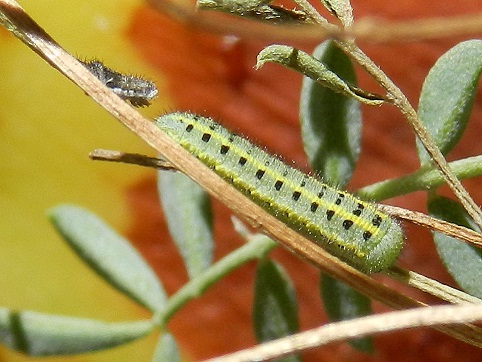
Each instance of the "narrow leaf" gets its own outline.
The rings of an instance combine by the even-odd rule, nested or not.
[[[167,222],[170,233],[183,259],[190,278],[194,278],[205,270],[211,265],[213,245],[214,245],[212,231],[212,217],[210,201],[206,192],[199,186],[186,176],[178,172],[158,171],[158,190],[160,197],[161,203]]]
[[[482,40],[470,40],[458,44],[438,59],[426,78],[420,96],[418,113],[421,120],[443,154],[447,154],[457,143],[466,127],[472,107],[479,77],[482,69]],[[417,150],[422,165],[426,165],[430,158],[417,138]]]
[[[371,314],[371,306],[370,299],[359,293],[347,285],[327,275],[322,274],[320,279],[321,295],[325,309],[329,317],[332,321],[336,321],[352,319]],[[372,337],[362,337],[360,338],[351,340],[347,342],[358,350],[371,354],[374,350]]]
[[[179,352],[176,342],[174,338],[171,334],[167,332],[163,332],[160,336],[156,348],[154,355],[152,359],[153,362],[181,362],[181,358]]]
[[[81,208],[75,206],[63,205],[50,210],[50,219],[54,226],[72,248],[86,263],[115,288],[122,292],[140,304],[152,311],[158,311],[166,301],[166,296],[155,274],[137,251],[127,241],[108,226],[95,215]]]
[[[302,85],[300,104],[300,118],[304,150],[313,169],[325,178],[338,185],[344,186],[351,177],[360,150],[361,114],[359,102],[352,98],[343,95],[321,85],[310,78],[304,77]],[[339,50],[332,41],[325,41],[315,49],[313,56],[346,81],[352,84],[356,83],[355,73],[351,62],[344,53]]]
[[[236,14],[241,14],[245,12],[253,11],[261,6],[269,4],[272,0],[244,0],[240,1],[234,0],[196,0],[196,8],[199,10],[213,10]]]
[[[289,9],[279,5],[273,4],[269,4],[271,0],[249,0],[245,1],[219,0],[197,0],[196,4],[197,10],[210,10],[219,11],[246,18],[277,24],[296,24],[308,21],[306,14],[299,10]]]
[[[120,323],[107,323],[95,320],[45,314],[28,311],[17,312],[2,308],[0,312],[0,342],[10,348],[32,356],[47,356],[76,354],[105,349],[124,344],[144,336],[152,331],[154,325],[149,321],[126,322]]]
[[[281,266],[268,259],[259,262],[256,273],[253,309],[253,315],[255,332],[258,342],[268,341],[294,333],[298,330],[297,303],[294,290],[291,282]],[[279,360],[286,361],[298,361],[298,356],[289,356]]]
[[[263,66],[266,62],[273,62],[284,66],[299,72],[319,83],[323,86],[331,89],[336,92],[352,97],[360,102],[372,105],[379,105],[384,102],[379,96],[362,90],[346,82],[333,72],[328,69],[326,65],[316,59],[308,54],[300,50],[290,46],[278,45],[272,45],[265,48],[258,54],[256,68],[258,69]]]
[[[439,255],[442,261],[451,275],[460,287],[468,293],[482,299],[482,251],[461,241],[437,232],[433,232],[434,241]],[[434,196],[429,199],[428,209],[431,216],[479,231],[462,206],[454,201],[440,196]]]

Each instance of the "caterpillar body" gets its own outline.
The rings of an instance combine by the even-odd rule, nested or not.
[[[232,133],[210,118],[183,112],[176,112],[156,118],[156,124],[172,138],[229,183],[275,217],[337,257],[363,272],[368,273],[378,272],[392,265],[402,249],[404,239],[401,227],[394,219],[378,210],[375,205],[361,200],[347,192],[339,190],[319,180],[287,165],[242,137]]]

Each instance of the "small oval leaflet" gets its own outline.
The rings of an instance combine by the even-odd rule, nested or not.
[[[122,74],[109,68],[98,60],[79,61],[105,85],[121,98],[129,102],[136,107],[141,107],[148,106],[152,100],[157,96],[158,91],[154,83],[139,76]]]
[[[400,253],[404,240],[402,229],[394,219],[378,210],[376,205],[360,200],[351,194],[326,184],[315,178],[289,166],[248,141],[244,138],[230,132],[210,118],[183,112],[176,112],[156,118],[156,124],[172,138],[220,176],[268,212],[307,238],[326,249],[330,253],[363,272],[370,273],[378,272],[391,266]]]

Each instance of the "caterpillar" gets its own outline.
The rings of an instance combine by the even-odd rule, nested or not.
[[[157,96],[158,91],[154,83],[150,81],[134,75],[126,75],[113,70],[104,65],[103,63],[97,60],[84,61],[78,60],[106,86],[123,99],[130,102],[134,107],[141,107],[148,106],[151,100]]]
[[[329,185],[314,177],[289,166],[253,144],[246,139],[229,131],[210,118],[183,112],[177,112],[156,117],[156,125],[169,136],[225,180],[261,207],[296,231],[322,247],[330,253],[361,271],[367,273],[378,272],[391,266],[401,251],[404,240],[402,229],[394,219],[378,210],[376,205],[359,199],[353,195]]]

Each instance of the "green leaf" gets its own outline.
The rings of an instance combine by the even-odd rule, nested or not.
[[[379,105],[383,103],[383,99],[379,96],[365,91],[353,85],[346,82],[330,69],[324,64],[308,54],[300,50],[290,46],[280,45],[270,45],[262,50],[257,57],[257,62],[255,67],[259,69],[267,62],[273,62],[289,68],[301,73],[317,82],[323,86],[331,89],[337,92],[354,98],[363,103],[371,105]]]
[[[352,98],[343,95],[321,85],[310,78],[304,77],[302,85],[300,104],[300,119],[304,149],[312,168],[326,179],[338,185],[343,186],[348,182],[352,175],[354,167],[360,151],[361,115],[359,102]],[[315,49],[313,56],[346,81],[352,84],[356,84],[356,76],[351,62],[346,55],[335,46],[333,41],[325,41]]]
[[[479,77],[482,69],[482,40],[470,40],[458,44],[438,59],[426,78],[420,96],[418,113],[421,120],[443,154],[447,154],[457,143],[466,127],[472,107]],[[418,138],[417,141],[417,148],[420,161],[423,166],[429,162],[429,157]]]
[[[167,332],[163,332],[160,336],[156,348],[154,355],[152,359],[153,362],[181,362],[181,358],[179,352],[176,342],[174,338],[171,334]]]
[[[461,241],[437,232],[432,232],[437,251],[442,261],[453,278],[462,289],[475,297],[482,298],[482,251]],[[428,203],[428,209],[431,216],[462,226],[479,231],[474,223],[460,204],[452,200],[438,196],[432,196]]]
[[[272,0],[244,0],[240,1],[236,0],[196,0],[196,8],[199,10],[210,10],[223,11],[229,13],[240,15],[246,12],[253,11],[261,6],[269,4]]]
[[[158,190],[160,197],[161,203],[167,222],[170,233],[184,261],[189,277],[192,279],[204,271],[211,265],[213,248],[212,221],[212,217],[210,201],[206,192],[193,181],[180,172],[158,171]]]
[[[247,19],[251,19],[276,24],[297,24],[306,21],[307,17],[305,13],[299,10],[290,9],[274,4],[269,4],[272,0],[244,0],[240,1],[236,0],[196,0],[196,6],[197,10],[210,10],[219,11],[242,17]]]
[[[166,296],[155,274],[143,259],[136,249],[131,246],[129,242],[115,232],[95,215],[79,207],[67,205],[62,205],[50,210],[49,216],[53,225],[77,254],[82,259],[111,285],[145,307],[154,312],[160,310],[165,303]]]
[[[359,293],[347,285],[322,273],[320,286],[321,294],[325,309],[329,317],[332,321],[336,321],[352,319],[371,314],[371,308],[370,299]],[[363,337],[348,341],[352,347],[367,353],[373,353],[374,350],[372,337]]]
[[[32,356],[46,356],[76,354],[105,349],[124,344],[144,336],[151,332],[153,328],[151,321],[145,321],[114,323],[108,323],[95,320],[45,314],[28,311],[12,311],[0,307],[0,342],[10,348]]]
[[[263,342],[282,337],[297,332],[298,328],[298,311],[295,293],[291,282],[281,266],[268,259],[264,259],[259,262],[256,273],[254,298],[253,309],[253,316],[255,332],[258,341]],[[298,356],[289,356],[278,360],[281,361],[298,361]]]

